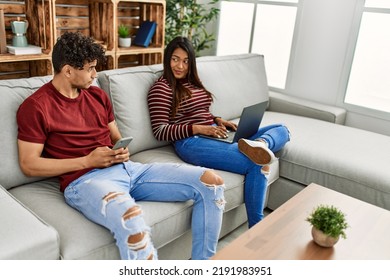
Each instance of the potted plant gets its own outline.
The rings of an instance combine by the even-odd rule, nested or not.
[[[314,241],[319,245],[325,247],[331,247],[338,242],[340,236],[345,239],[346,237],[345,230],[348,226],[344,213],[334,206],[322,205],[317,206],[313,211],[306,220],[312,225],[312,236]]]
[[[119,43],[119,47],[129,47],[131,46],[131,42],[130,31],[128,27],[122,24],[118,26]]]

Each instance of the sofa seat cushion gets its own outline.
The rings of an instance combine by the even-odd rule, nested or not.
[[[291,140],[279,154],[280,170],[280,176],[304,185],[314,182],[348,195],[390,210],[390,174],[388,170],[389,166],[390,144],[389,137],[379,134],[315,119],[267,111],[262,125],[274,123],[285,123],[290,130],[291,134]]]

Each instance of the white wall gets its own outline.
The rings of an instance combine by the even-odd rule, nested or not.
[[[356,5],[359,0],[302,0],[303,8],[297,32],[297,38],[296,43],[292,51],[290,76],[288,78],[285,94],[287,94],[331,105],[342,106],[339,101],[345,87],[346,79],[342,79],[343,75],[344,60],[346,56],[348,44],[350,39],[350,33],[353,29],[353,18]],[[347,117],[346,125],[361,128],[388,135],[390,135],[390,121],[351,112]]]

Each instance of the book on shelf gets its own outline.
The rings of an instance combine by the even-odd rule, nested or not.
[[[32,45],[28,45],[27,47],[17,47],[9,45],[7,45],[7,49],[9,53],[17,55],[36,54],[41,54],[42,52],[42,51],[41,47],[36,46]]]
[[[153,21],[143,21],[140,26],[133,43],[135,45],[146,47],[148,47],[154,34],[155,33],[157,24]]]

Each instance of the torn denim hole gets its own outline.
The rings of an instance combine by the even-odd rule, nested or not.
[[[127,196],[125,196],[125,193],[121,192],[110,192],[102,198],[102,203],[101,214],[104,216],[106,216],[107,205],[111,202],[115,201],[119,203],[121,203],[131,199]],[[123,197],[118,199],[116,198],[120,197],[123,196]]]
[[[210,184],[205,183],[201,181],[205,186],[209,188],[213,188],[214,190],[214,195],[217,196],[217,191],[219,189],[225,190],[225,184],[220,185]],[[214,200],[216,204],[219,209],[223,210],[226,203],[226,201],[221,192],[221,197],[218,198],[218,197]]]

